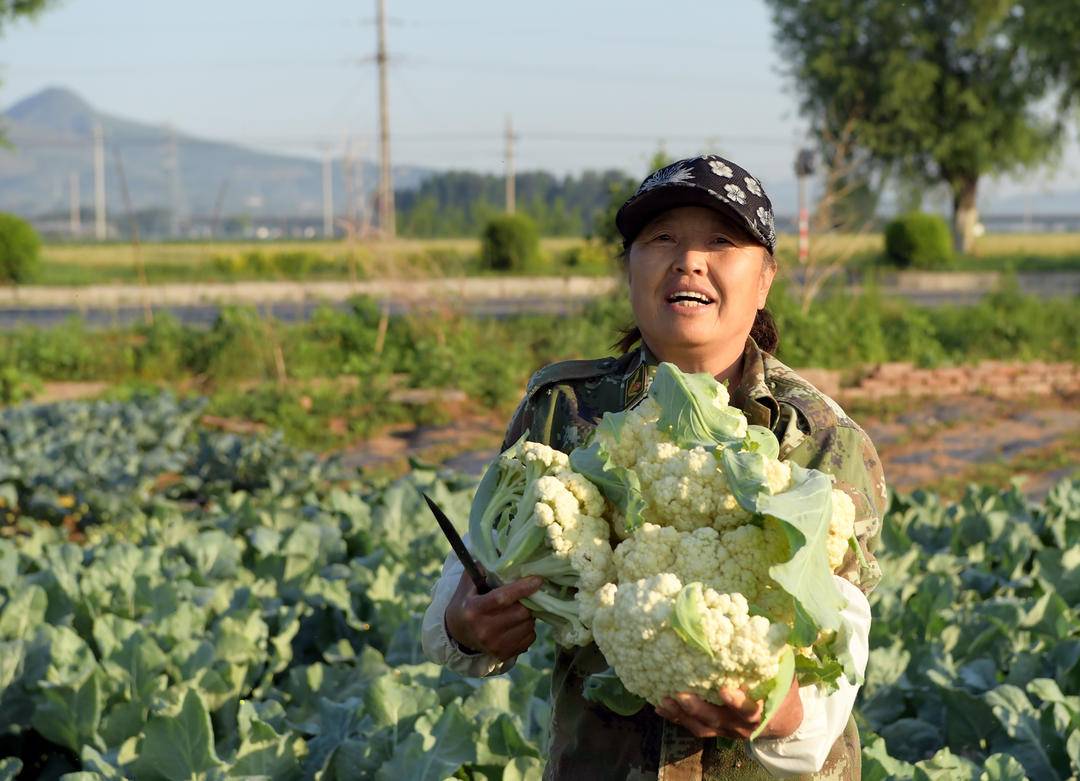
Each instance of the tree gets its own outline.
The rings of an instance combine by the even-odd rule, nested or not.
[[[0,0],[0,32],[3,32],[5,25],[19,17],[36,15],[50,5],[54,4],[54,0]]]
[[[986,174],[1013,172],[1045,162],[1060,148],[1066,114],[1080,96],[1080,69],[1074,53],[1080,50],[1080,23],[1075,18],[1075,0],[921,0],[905,4],[887,0],[767,0],[776,28],[776,39],[817,139],[840,136],[849,122],[857,148],[883,170],[900,170],[927,183],[945,182],[952,196],[954,244],[962,253],[971,250],[977,218],[976,198],[979,179]]]

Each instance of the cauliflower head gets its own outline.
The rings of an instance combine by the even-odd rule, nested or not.
[[[629,582],[607,584],[599,591],[592,629],[595,641],[627,690],[657,706],[665,698],[679,692],[692,692],[715,704],[722,704],[717,693],[721,687],[754,687],[776,676],[787,635],[787,627],[770,623],[766,617],[750,615],[748,601],[740,594],[721,594],[710,588],[703,589],[699,616],[704,640],[712,655],[682,639],[673,622],[677,599],[685,586],[678,576],[668,572]]]
[[[570,469],[568,456],[544,444],[521,440],[502,454],[490,468],[479,485],[470,516],[470,532],[476,557],[501,583],[535,575],[545,579],[541,590],[521,601],[539,618],[553,624],[556,640],[563,645],[587,645],[592,639],[588,626],[594,602],[590,595],[614,577],[614,569],[606,500],[592,483]]]
[[[765,588],[774,585],[768,573],[769,567],[786,559],[790,554],[784,533],[776,523],[767,524],[762,528],[749,524],[720,532],[713,528],[705,527],[687,531],[646,523],[616,547],[613,558],[617,583],[623,583],[643,579],[666,572],[674,574],[684,583],[699,582],[721,594],[741,594],[752,605]]]

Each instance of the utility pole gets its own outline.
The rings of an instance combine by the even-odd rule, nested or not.
[[[795,164],[795,171],[798,181],[798,228],[799,232],[798,253],[798,263],[807,264],[809,257],[809,219],[807,193],[807,181],[814,172],[814,151],[805,147],[798,152]]]
[[[80,187],[79,175],[78,171],[71,171],[69,177],[69,227],[72,238],[78,238],[82,233],[81,220]]]
[[[396,235],[394,200],[394,193],[391,169],[389,118],[388,97],[388,78],[387,74],[388,60],[386,46],[386,25],[385,0],[377,0],[377,51],[376,58],[379,76],[379,127],[380,149],[379,212],[379,228],[383,239],[391,239]]]
[[[93,129],[94,149],[95,233],[96,240],[102,241],[107,238],[106,205],[105,161],[103,128],[100,122],[96,122]]]
[[[506,159],[505,208],[507,214],[514,214],[516,202],[514,162],[514,136],[511,118],[508,114],[506,120],[505,140],[506,146],[505,155]]]
[[[180,171],[179,153],[175,128],[170,125],[168,129],[168,141],[166,149],[166,157],[164,162],[169,178],[170,202],[170,234],[174,239],[180,235],[184,209],[183,204],[184,199]]]
[[[333,238],[333,185],[331,152],[329,148],[324,151],[322,171],[323,201],[323,234],[325,238]]]

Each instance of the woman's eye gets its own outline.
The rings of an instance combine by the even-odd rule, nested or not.
[[[668,233],[659,233],[654,236],[654,241],[672,241],[673,237]]]
[[[714,244],[725,246],[733,243],[726,237],[724,236],[716,236],[713,240]]]

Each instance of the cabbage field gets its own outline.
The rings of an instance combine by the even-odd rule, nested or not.
[[[376,485],[347,475],[333,463],[295,450],[274,437],[242,437],[199,429],[200,402],[179,402],[167,395],[112,402],[25,405],[0,412],[0,779],[117,779],[477,779],[510,781],[539,778],[543,765],[552,646],[545,638],[506,677],[468,681],[424,661],[419,648],[419,618],[447,548],[415,489],[423,488],[457,521],[466,519],[474,481],[416,464],[405,479]],[[858,714],[864,740],[863,779],[1080,779],[1080,482],[1062,482],[1036,507],[1018,492],[973,488],[956,504],[920,492],[896,499],[884,529],[880,559],[887,577],[871,598],[875,614],[870,667]]]

